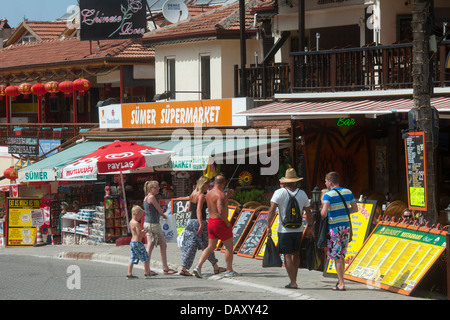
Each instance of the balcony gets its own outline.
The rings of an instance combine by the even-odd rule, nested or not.
[[[248,90],[247,96],[258,98],[273,98],[275,94],[350,91],[363,91],[397,89],[413,89],[412,66],[412,43],[399,43],[391,45],[384,45],[301,52],[291,52],[290,57],[290,63],[246,68],[247,86]],[[450,51],[450,41],[444,41],[439,46],[436,53],[432,55],[432,69],[434,87],[450,87],[450,72],[446,71],[446,58]],[[235,92],[239,92],[239,70],[235,67]]]

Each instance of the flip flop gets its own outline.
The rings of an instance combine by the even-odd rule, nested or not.
[[[151,270],[150,269],[150,274],[151,276],[155,276],[159,274],[155,272]]]
[[[222,273],[226,271],[226,268],[220,267],[216,270],[214,270],[214,274],[217,274]]]
[[[178,273],[182,276],[194,276],[186,270],[182,270]]]
[[[298,289],[298,287],[291,286],[291,284],[289,284],[285,286],[285,288],[290,289]]]
[[[342,289],[337,286],[339,285],[337,285],[331,289],[334,291],[346,291],[345,287],[344,289],[343,287]]]
[[[167,275],[175,274],[178,272],[174,270],[169,268],[170,269],[164,270],[164,274]]]

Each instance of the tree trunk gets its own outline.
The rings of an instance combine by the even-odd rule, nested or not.
[[[426,164],[427,186],[427,204],[428,210],[423,213],[425,220],[433,224],[437,221],[436,191],[437,185],[435,162],[435,144],[433,140],[439,138],[433,136],[432,110],[430,100],[432,94],[433,88],[432,78],[430,76],[430,62],[431,58],[430,53],[431,18],[432,0],[414,0],[413,5],[413,18],[412,22],[413,38],[413,65],[412,69],[413,81],[413,92],[415,115],[417,122],[419,131],[425,132],[426,146]]]

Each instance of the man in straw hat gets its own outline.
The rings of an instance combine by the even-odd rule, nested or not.
[[[299,256],[302,234],[305,228],[304,224],[298,228],[287,228],[283,226],[282,222],[286,214],[285,212],[289,203],[290,197],[295,197],[298,203],[301,212],[306,211],[308,225],[312,225],[313,221],[309,200],[305,192],[297,187],[297,182],[304,178],[298,178],[294,168],[290,168],[286,170],[285,177],[280,180],[280,184],[284,184],[284,188],[280,188],[273,193],[269,210],[269,221],[272,221],[278,208],[279,217],[278,232],[278,244],[279,252],[285,255],[285,266],[290,282],[285,288],[294,289],[298,289],[297,280],[297,275],[300,262],[300,256]],[[309,239],[313,234],[312,228],[309,227],[306,235]],[[271,237],[271,229],[268,225],[268,233]]]

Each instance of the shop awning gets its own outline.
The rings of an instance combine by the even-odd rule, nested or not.
[[[260,138],[256,137],[238,138],[210,139],[194,139],[138,141],[139,144],[175,151],[176,155],[172,157],[171,162],[165,165],[153,168],[157,171],[197,171],[206,169],[210,157],[214,157],[213,160],[223,160],[223,163],[229,163],[230,159],[225,161],[225,156],[231,157],[235,157],[235,151],[238,157],[243,154],[240,152],[248,149],[250,154],[254,156],[260,147],[267,146],[273,150],[283,148],[289,146],[289,138],[284,136],[274,137],[268,135]],[[49,157],[24,168],[19,171],[19,182],[36,182],[61,180],[60,178],[61,169],[65,166],[73,162],[98,149],[98,148],[111,142],[112,141],[86,141],[75,145]],[[76,180],[97,180],[96,175],[81,177]]]
[[[412,97],[389,97],[374,97],[366,98],[362,97],[356,98],[343,98],[303,99],[288,100],[275,102],[236,114],[254,119],[266,120],[283,119],[307,119],[330,118],[348,117],[352,115],[362,114],[368,117],[375,118],[380,115],[383,115],[402,112],[407,112],[414,107],[414,102]],[[450,112],[450,96],[431,97],[431,106],[435,107],[439,112]]]

